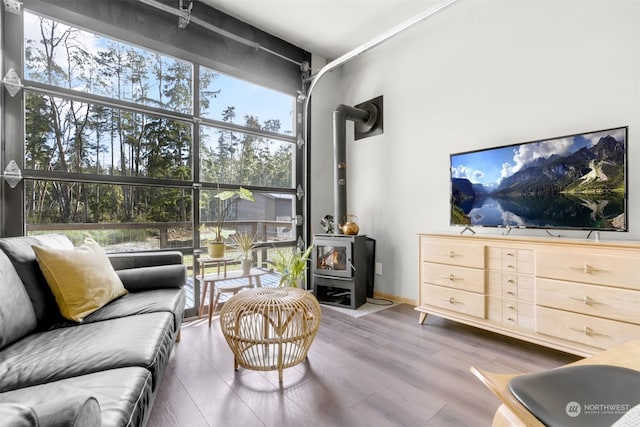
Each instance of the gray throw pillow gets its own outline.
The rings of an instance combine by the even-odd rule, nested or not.
[[[23,283],[10,260],[4,253],[0,251],[0,349],[4,348],[35,330],[37,325],[35,313],[30,299],[24,287]]]

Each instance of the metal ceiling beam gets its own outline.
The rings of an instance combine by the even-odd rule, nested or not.
[[[265,47],[258,43],[240,36],[218,27],[197,17],[192,14],[187,15],[187,11],[175,8],[155,0],[138,0],[139,2],[174,15],[180,19],[185,19],[194,24],[227,38],[256,50],[260,50],[297,65],[298,66],[303,66],[302,62],[293,59]]]

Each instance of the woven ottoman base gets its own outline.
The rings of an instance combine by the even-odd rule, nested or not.
[[[296,365],[305,360],[309,348],[318,331],[321,318],[321,308],[316,298],[304,289],[286,288],[261,288],[248,290],[233,296],[225,303],[220,315],[220,324],[222,332],[234,355],[234,369],[241,367],[261,371],[278,370],[280,383],[283,378],[283,369]]]

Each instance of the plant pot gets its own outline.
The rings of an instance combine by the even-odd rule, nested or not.
[[[252,266],[252,259],[242,259],[241,262],[242,271],[243,275],[245,275],[249,274]]]
[[[224,258],[225,252],[225,243],[213,242],[208,242],[207,244],[208,254],[210,258]]]

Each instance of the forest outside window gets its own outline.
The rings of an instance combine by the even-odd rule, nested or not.
[[[25,136],[24,154],[25,184],[25,220],[28,233],[60,232],[72,236],[89,234],[112,250],[183,248],[201,248],[205,237],[199,234],[199,225],[211,220],[210,201],[220,188],[250,187],[257,199],[256,203],[229,212],[228,223],[237,229],[256,232],[263,242],[296,242],[297,236],[290,219],[296,215],[296,133],[300,127],[294,95],[263,87],[198,64],[87,31],[25,10],[24,16]]]

